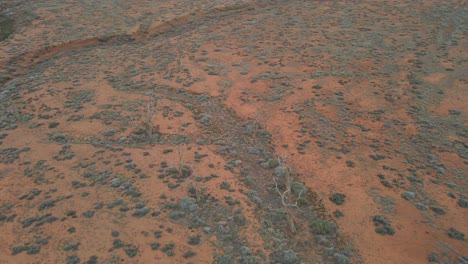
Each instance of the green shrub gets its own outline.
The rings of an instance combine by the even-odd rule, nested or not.
[[[0,41],[2,41],[8,38],[14,31],[14,20],[5,16],[1,15],[0,16]]]
[[[72,256],[67,256],[66,259],[66,264],[78,264],[80,261],[79,257],[76,255],[70,255]]]
[[[182,254],[184,255],[181,255],[185,258],[189,258],[195,256],[196,254],[196,253],[190,250],[188,251]]]
[[[312,203],[306,199],[301,197],[302,198],[299,198],[295,201],[297,201],[297,205],[300,206],[308,206]]]
[[[333,212],[333,215],[337,218],[344,216],[343,212],[337,209]]]
[[[459,240],[464,240],[465,234],[461,232],[453,227],[452,227],[447,231],[447,235],[451,238],[453,238]]]
[[[334,223],[327,220],[318,220],[310,223],[310,225],[309,225],[311,229],[314,234],[329,234],[336,231],[336,226]]]
[[[282,251],[281,262],[283,264],[296,264],[300,262],[298,257],[296,253],[292,250],[284,250],[286,251]]]
[[[392,226],[391,225],[390,221],[389,221],[383,216],[379,215],[375,215],[372,219],[376,227],[375,231],[380,234],[384,235],[386,234],[393,235],[395,232]]]
[[[97,264],[98,262],[97,263],[98,259],[97,256],[93,256],[95,255],[91,256],[88,260],[89,261],[87,261],[82,264]]]
[[[158,230],[154,232],[154,236],[157,238],[160,238],[162,235],[162,231],[160,230]]]
[[[462,197],[460,198],[459,199],[457,203],[460,207],[464,208],[468,208],[468,199],[466,199]]]
[[[173,242],[171,242],[169,243],[164,245],[161,250],[162,251],[167,253],[168,251],[173,249],[175,245]]]
[[[184,197],[180,198],[177,205],[180,210],[185,211],[189,211],[193,212],[197,210],[198,206],[197,207],[196,199],[189,197]]]
[[[29,246],[25,245],[21,245],[21,246],[14,247],[12,250],[12,254],[11,252],[12,255],[16,255],[24,251],[28,250]]]
[[[241,226],[245,225],[246,221],[246,219],[242,213],[242,212],[239,208],[234,211],[234,215],[233,218],[234,222],[240,226]]]
[[[77,250],[80,245],[80,243],[78,242],[74,243],[69,243],[63,246],[63,249],[64,251]]]
[[[337,252],[338,253],[334,253],[333,257],[334,263],[339,264],[348,264],[350,263],[349,260],[348,256],[345,255],[341,253]]]
[[[112,230],[111,233],[112,237],[118,237],[119,236],[119,232],[116,230]]]
[[[53,207],[55,205],[55,201],[48,199],[44,200],[38,207],[38,210],[41,211],[47,208]]]
[[[132,211],[132,216],[137,217],[142,217],[146,215],[150,210],[148,207],[142,207],[144,208],[140,208],[134,209],[133,213]]]
[[[445,215],[445,210],[443,208],[436,206],[430,206],[429,209],[430,209],[437,214],[441,215]]]
[[[201,238],[200,234],[196,234],[198,235],[192,236],[193,235],[189,236],[187,243],[191,245],[198,245],[200,242],[200,236]]]
[[[125,251],[126,255],[130,257],[135,257],[137,255],[139,248],[133,245],[129,245],[131,246],[127,246],[124,251]]]
[[[152,242],[150,245],[150,246],[152,250],[156,250],[160,247],[160,243],[156,242]]]
[[[113,247],[116,248],[120,248],[124,246],[124,244],[122,240],[118,239],[114,239],[113,242]]]
[[[339,205],[343,204],[345,201],[346,196],[344,194],[340,193],[335,193],[329,197],[330,201],[331,201],[336,204]]]
[[[307,193],[307,188],[303,183],[297,182],[292,182],[291,185],[291,192],[295,195],[299,195],[299,194],[303,195]]]
[[[223,181],[220,185],[221,190],[222,189],[229,190],[230,186],[231,185],[227,182]]]
[[[431,262],[439,262],[439,260],[437,254],[434,252],[430,252],[427,257],[428,261]]]
[[[213,264],[232,264],[233,262],[232,257],[229,255],[219,255],[214,257]]]

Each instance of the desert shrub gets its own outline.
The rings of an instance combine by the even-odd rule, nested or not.
[[[369,157],[372,158],[372,159],[378,161],[376,160],[381,160],[386,158],[386,156],[382,154],[370,154]]]
[[[336,204],[339,205],[343,204],[345,201],[346,196],[344,194],[340,193],[335,193],[329,197],[330,201],[331,201]]]
[[[311,205],[311,202],[308,200],[302,197],[300,199],[299,197],[296,201],[298,206],[307,206]]]
[[[158,230],[154,232],[154,236],[157,238],[160,238],[162,235],[162,231],[160,230]]]
[[[344,254],[337,252],[338,253],[334,253],[333,256],[334,263],[339,264],[346,264],[350,263],[349,258],[349,257]]]
[[[30,246],[24,245],[20,245],[22,246],[19,246],[12,248],[12,253],[10,254],[15,255],[16,255],[24,251],[27,251],[29,247]]]
[[[74,243],[68,243],[62,247],[64,248],[63,249],[64,251],[77,250],[80,245],[80,243],[78,242]]]
[[[229,190],[230,186],[231,185],[227,182],[223,181],[220,185],[221,190],[222,189]]]
[[[176,211],[178,210],[170,212],[168,216],[169,216],[170,219],[175,220],[182,218],[186,215],[184,212],[180,211]]]
[[[122,204],[119,209],[121,212],[125,212],[131,209],[129,207],[127,204]]]
[[[246,219],[242,213],[241,208],[240,210],[239,208],[235,210],[234,213],[233,219],[235,223],[241,226],[245,225],[246,221]]]
[[[35,225],[36,226],[40,226],[44,224],[45,223],[50,223],[55,221],[59,219],[58,218],[52,215],[48,214],[43,218],[42,218],[38,221],[37,222]]]
[[[395,231],[394,230],[391,226],[378,226],[380,227],[376,227],[375,231],[380,234],[384,235],[386,234],[393,235]]]
[[[278,177],[283,177],[288,174],[288,171],[286,167],[282,166],[277,166],[274,170],[274,175]]]
[[[124,251],[125,251],[126,255],[130,257],[135,257],[138,253],[139,248],[137,246],[131,245],[129,246],[127,246]]]
[[[124,246],[124,244],[122,240],[120,239],[114,239],[113,242],[113,247],[116,248],[120,248]]]
[[[120,178],[113,178],[110,182],[111,187],[118,187],[125,183],[125,180],[124,180]]]
[[[197,189],[195,185],[191,182],[190,181],[187,187],[187,190],[190,195],[195,196],[197,193]]]
[[[225,199],[227,204],[230,205],[240,204],[240,201],[238,200],[233,200],[231,196],[229,195],[225,195],[224,197]]]
[[[142,207],[144,208],[140,208],[134,209],[133,213],[132,211],[132,216],[137,217],[142,217],[146,215],[150,210],[148,207]]]
[[[177,205],[180,210],[185,211],[189,211],[193,212],[197,210],[198,206],[195,199],[191,197],[183,197],[181,198],[180,198]]]
[[[132,186],[130,186],[124,193],[125,195],[136,198],[137,197],[141,196],[141,192],[139,190]]]
[[[467,199],[463,197],[461,197],[457,202],[458,205],[463,208],[468,208],[468,199]]]
[[[421,203],[414,203],[415,207],[419,210],[426,210],[428,209],[427,206]]]
[[[162,213],[160,211],[156,210],[154,210],[151,214],[152,217],[156,217],[160,215]]]
[[[429,209],[430,209],[437,214],[441,215],[445,215],[445,210],[443,208],[436,206],[430,206]]]
[[[395,232],[392,226],[391,225],[390,221],[389,221],[383,216],[379,215],[375,215],[372,219],[376,227],[375,231],[380,234],[384,235],[386,234],[393,235]]]
[[[292,182],[291,185],[291,192],[295,195],[299,195],[299,194],[303,195],[306,194],[308,189],[307,188],[303,183],[297,182]]]
[[[116,199],[107,203],[107,208],[110,209],[114,208],[115,206],[123,204],[123,200],[119,199]]]
[[[94,211],[90,210],[88,210],[84,212],[83,211],[82,215],[87,218],[92,218],[94,215]]]
[[[297,255],[294,251],[290,250],[279,250],[272,252],[269,256],[269,262],[267,263],[272,263],[291,264],[297,264],[299,263],[299,259]]]
[[[29,217],[22,220],[21,219],[21,223],[24,229],[25,226],[26,227],[30,226],[30,225],[44,217],[45,216],[32,216],[34,217]]]
[[[192,236],[193,235],[189,236],[187,243],[191,245],[198,245],[200,242],[200,236],[201,238],[200,234],[196,234],[198,235]]]
[[[253,178],[249,176],[248,176],[244,178],[243,177],[242,181],[244,184],[250,188],[255,188],[255,182],[254,178]]]
[[[48,138],[50,140],[48,141],[58,142],[60,144],[64,144],[68,142],[69,141],[69,137],[63,134],[57,133],[53,134],[50,134]]]
[[[268,159],[267,163],[269,168],[275,168],[279,166],[280,164],[278,159],[274,158],[269,158],[271,159]]]
[[[48,244],[48,240],[47,238],[37,237],[34,242],[37,244],[41,245],[45,245]]]
[[[333,215],[337,218],[344,216],[343,212],[337,209],[333,212]]]
[[[112,237],[118,237],[119,236],[119,232],[116,230],[112,230],[111,233]]]
[[[189,258],[195,256],[196,254],[196,253],[190,250],[185,252],[184,252],[182,256],[185,258]]]
[[[229,255],[218,255],[214,257],[213,264],[233,264],[233,260],[231,256]]]
[[[352,168],[355,167],[355,163],[353,161],[349,160],[347,160],[346,163],[347,166]]]
[[[439,259],[436,253],[434,252],[430,252],[427,257],[428,261],[431,262],[439,262]]]
[[[245,193],[249,198],[251,201],[257,204],[261,204],[262,203],[262,199],[259,196],[258,192],[254,190],[250,189],[251,190],[247,190]]]
[[[109,137],[115,135],[116,131],[114,128],[112,128],[101,132],[101,135],[107,137]]]
[[[315,238],[317,243],[320,245],[324,246],[328,246],[330,242],[330,241],[326,236],[322,235],[317,235]]]
[[[314,234],[329,234],[336,231],[336,226],[333,222],[326,220],[318,220],[310,223],[309,225],[311,229]]]
[[[464,240],[465,234],[461,232],[453,227],[452,227],[447,231],[447,235],[451,238],[453,238],[459,240]]]
[[[285,208],[277,208],[279,209],[275,209],[269,212],[268,217],[270,220],[277,223],[287,220],[287,215],[288,213]]]
[[[0,16],[0,41],[2,41],[8,38],[14,31],[14,20],[8,17],[1,15]]]
[[[51,128],[49,129],[57,127],[59,124],[59,122],[53,121],[54,122],[50,122],[48,125],[48,128]]]
[[[66,259],[66,264],[78,264],[80,261],[79,257],[76,255],[70,255],[72,256],[67,256]]]
[[[161,251],[166,252],[173,249],[175,245],[173,242],[170,242],[166,244],[161,248]]]
[[[29,217],[20,221],[23,227],[27,227],[31,225],[35,222],[36,222],[36,225],[34,226],[39,226],[44,224],[45,223],[50,223],[56,221],[58,218],[49,213],[41,216],[37,216]]]
[[[101,202],[96,203],[94,207],[92,208],[97,210],[99,209],[102,209],[104,204],[104,203],[100,201]]]
[[[55,201],[48,199],[45,200],[39,205],[38,210],[41,211],[47,208],[52,207],[55,205]]]
[[[83,263],[84,264],[95,264],[99,263],[96,261],[98,260],[97,256],[92,256],[88,259],[89,260]]]
[[[407,200],[410,200],[415,198],[416,196],[417,195],[413,192],[406,191],[408,192],[403,192],[401,195],[401,197]]]
[[[150,246],[152,250],[156,250],[160,247],[160,243],[156,242],[152,242],[150,245]]]
[[[192,169],[188,166],[185,165],[181,167],[179,172],[180,176],[184,178],[189,177],[192,173]]]
[[[237,257],[238,262],[242,264],[253,264],[258,263],[255,258],[251,251],[248,247],[243,246],[240,248],[241,254],[239,257]]]

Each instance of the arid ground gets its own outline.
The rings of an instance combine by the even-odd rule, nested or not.
[[[412,0],[327,1],[313,0],[7,0],[0,2],[0,263],[200,263],[229,264],[367,263],[371,264],[468,263],[468,9],[466,1]]]

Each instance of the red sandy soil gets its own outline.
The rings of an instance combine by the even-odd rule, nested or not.
[[[468,53],[466,3],[459,1],[268,1],[264,0],[208,1],[90,1],[12,1],[0,3],[0,17],[14,19],[14,30],[0,45],[0,263],[409,263],[468,263],[467,229],[468,117],[467,90]],[[338,227],[325,232],[313,228],[318,222]],[[385,217],[387,234],[372,220]],[[331,197],[337,193],[345,195],[344,203],[338,205]]]

